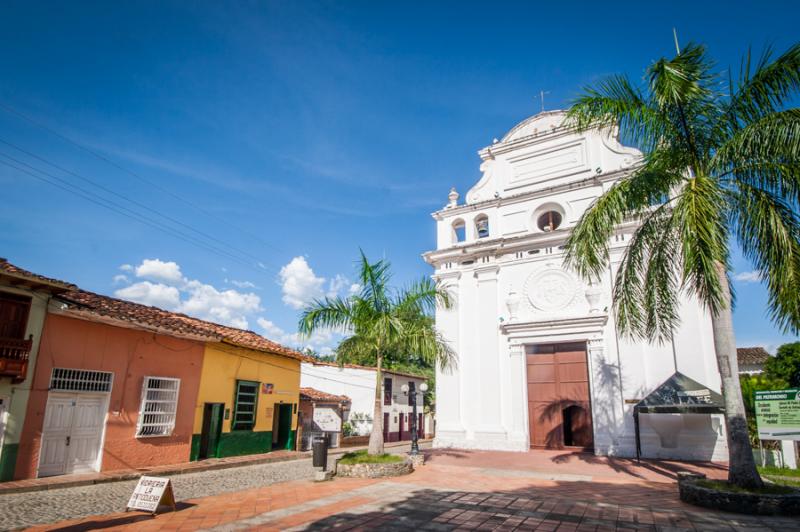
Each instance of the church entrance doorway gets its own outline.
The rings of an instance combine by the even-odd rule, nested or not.
[[[593,449],[593,437],[588,372],[586,342],[570,342],[564,343],[530,345],[526,347],[529,427],[531,448],[544,449],[563,449],[567,448],[589,450]]]

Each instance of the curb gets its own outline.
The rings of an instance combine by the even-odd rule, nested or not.
[[[92,473],[90,478],[59,481],[47,481],[43,480],[39,483],[23,486],[3,485],[26,481],[14,481],[6,483],[0,483],[0,495],[44,491],[114,482],[119,482],[139,479],[142,475],[164,476],[185,474],[273,463],[279,463],[311,459],[311,451],[295,452],[291,455],[272,456],[268,453],[262,454],[256,458],[227,462],[219,462],[203,464],[202,461],[177,464],[172,467],[166,466],[140,469],[135,471],[115,473],[109,471],[109,476],[94,477]],[[366,446],[354,446],[329,450],[328,457],[334,459],[346,453],[367,448]],[[388,449],[401,447],[411,442],[393,442],[383,444]],[[421,444],[432,440],[420,440]],[[58,479],[58,476],[49,478]],[[40,479],[28,479],[34,481]]]

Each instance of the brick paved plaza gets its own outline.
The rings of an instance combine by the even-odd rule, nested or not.
[[[678,469],[700,470],[712,477],[725,477],[725,468],[717,464],[679,464],[666,462],[619,460],[558,452],[514,453],[451,451],[428,451],[428,464],[408,476],[390,479],[342,479],[321,483],[299,480],[272,484],[268,486],[180,501],[178,512],[163,513],[155,517],[138,513],[117,513],[48,525],[34,530],[87,530],[114,528],[137,530],[372,530],[470,530],[671,530],[800,530],[798,519],[756,517],[707,511],[679,502],[673,476]],[[228,469],[229,476],[245,473]]]

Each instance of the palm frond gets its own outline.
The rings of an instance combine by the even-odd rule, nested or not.
[[[606,128],[616,126],[625,132],[627,138],[642,149],[648,150],[657,146],[665,136],[671,125],[659,111],[653,107],[638,88],[634,87],[625,76],[612,76],[600,82],[598,86],[585,88],[583,95],[573,101],[567,113],[565,124],[582,131],[595,127]]]
[[[301,334],[307,336],[320,329],[337,329],[342,330],[352,327],[356,322],[357,315],[356,302],[355,298],[344,299],[339,297],[331,298],[326,298],[315,301],[302,312],[298,325],[298,329]]]
[[[710,162],[710,169],[722,178],[732,176],[729,180],[740,179],[751,185],[771,191],[783,196],[787,196],[794,202],[800,201],[800,109],[796,108],[770,114],[739,129],[717,150]]]
[[[413,314],[429,314],[433,312],[438,304],[444,308],[450,308],[452,303],[450,293],[445,289],[428,277],[424,277],[419,280],[412,283],[404,289],[398,292],[394,305],[400,312],[409,312]]]
[[[360,251],[359,268],[358,274],[361,285],[361,297],[372,302],[373,306],[377,309],[384,309],[388,304],[389,297],[387,292],[388,288],[388,284],[391,276],[389,262],[385,260],[380,260],[371,264],[362,250]]]
[[[680,263],[680,249],[669,205],[665,203],[647,215],[633,236],[625,251],[615,277],[613,299],[618,328],[623,335],[634,338],[644,338],[661,342],[668,339],[679,321],[676,296],[678,285],[677,279]]]
[[[565,264],[587,279],[598,278],[607,266],[609,241],[616,227],[629,217],[643,213],[653,205],[661,204],[668,198],[672,188],[676,186],[684,178],[680,175],[645,166],[617,183],[596,200],[584,213],[566,242]]]
[[[737,190],[729,193],[728,198],[732,207],[730,213],[732,225],[744,254],[761,273],[769,293],[769,306],[772,319],[785,331],[797,333],[800,329],[800,219],[796,209],[779,197],[767,190],[741,183]]]
[[[737,129],[780,110],[795,97],[800,89],[800,42],[791,47],[772,62],[772,48],[766,49],[756,64],[755,70],[751,72],[751,55],[749,51],[742,63],[738,84],[734,88],[726,110],[733,129]]]
[[[680,232],[681,256],[683,263],[682,281],[684,287],[713,313],[721,312],[726,306],[724,289],[717,275],[717,265],[722,263],[728,270],[729,262],[728,233],[725,216],[726,208],[723,192],[718,182],[706,176],[697,176],[687,181],[674,203],[675,225]]]

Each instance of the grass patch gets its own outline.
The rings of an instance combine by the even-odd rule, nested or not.
[[[401,456],[387,453],[379,455],[369,455],[366,450],[360,450],[355,452],[347,453],[339,460],[338,464],[348,465],[366,463],[390,463],[401,462],[405,459]]]
[[[791,478],[793,479],[778,477],[776,476],[764,475],[764,479],[765,478],[779,485],[788,486],[796,488],[800,488],[800,478]]]
[[[764,488],[754,489],[744,488],[730,484],[725,481],[717,480],[701,479],[697,481],[698,485],[715,490],[736,493],[742,493],[766,495],[780,495],[796,493],[796,490],[787,485],[773,485],[765,484]]]
[[[796,477],[800,478],[800,469],[796,469],[782,468],[771,466],[763,466],[765,467],[757,466],[759,473],[766,476],[775,475],[785,477]]]

